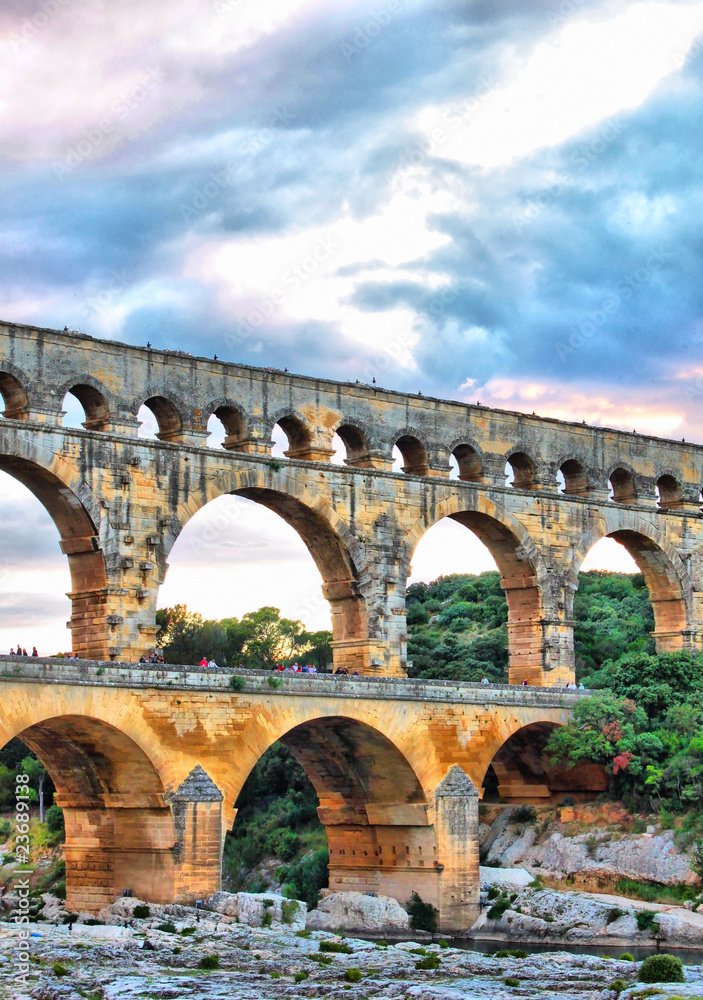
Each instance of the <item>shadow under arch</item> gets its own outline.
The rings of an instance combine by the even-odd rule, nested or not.
[[[607,779],[604,768],[598,764],[581,763],[576,767],[559,766],[552,763],[546,751],[547,742],[559,723],[546,720],[525,725],[517,729],[495,748],[482,780],[482,796],[484,803],[497,802],[528,804],[544,804],[562,799],[567,795],[584,799],[593,798],[607,789]]]
[[[464,495],[463,492],[432,507],[422,521],[416,523],[407,535],[409,552],[413,553],[425,532],[447,516],[472,531],[492,554],[501,575],[501,586],[505,592],[508,607],[509,663],[509,683],[521,683],[525,680],[534,685],[549,683],[543,671],[551,666],[547,658],[542,622],[544,615],[544,595],[549,591],[549,580],[546,568],[533,541],[521,523],[510,513],[482,495]]]
[[[108,633],[105,619],[107,596],[107,570],[99,539],[99,513],[86,484],[73,475],[67,466],[58,465],[68,473],[64,480],[36,460],[37,456],[35,449],[32,458],[16,454],[0,454],[0,471],[5,472],[21,483],[39,500],[50,516],[59,532],[61,551],[67,556],[71,577],[71,586],[73,651],[84,658],[107,659]],[[52,465],[56,468],[57,464],[53,456]]]
[[[426,900],[436,902],[438,894],[436,859],[436,834],[426,795],[416,770],[396,743],[374,726],[351,716],[331,715],[311,717],[288,728],[271,741],[270,732],[259,747],[249,747],[249,768],[242,769],[240,790],[254,765],[276,741],[280,742],[302,767],[317,793],[319,801],[318,815],[326,831],[329,850],[330,890],[337,891],[379,892],[405,902],[414,889]]]
[[[107,905],[125,888],[133,888],[139,897],[156,902],[171,902],[175,887],[174,850],[177,840],[172,811],[164,797],[164,786],[156,767],[143,749],[127,734],[108,722],[92,716],[67,714],[37,721],[16,734],[42,761],[56,787],[55,802],[63,808],[66,827],[66,905],[68,910],[94,912]]]
[[[632,557],[643,576],[648,589],[655,622],[654,638],[657,652],[669,652],[682,649],[685,645],[685,634],[692,611],[693,593],[687,570],[678,553],[652,524],[635,513],[616,509],[607,513],[599,527],[584,535],[574,553],[570,582],[574,592],[578,586],[578,574],[588,552],[601,538],[609,537],[620,543]]]
[[[242,497],[260,504],[278,515],[298,533],[311,555],[322,578],[322,595],[329,602],[332,621],[334,664],[364,673],[381,672],[381,666],[375,671],[371,660],[369,638],[369,615],[363,588],[364,553],[347,526],[330,505],[321,500],[305,486],[300,486],[287,470],[280,475],[272,470],[259,470],[252,467],[223,478],[194,493],[178,508],[178,528],[170,532],[165,555],[170,551],[189,520],[210,501],[225,494]]]

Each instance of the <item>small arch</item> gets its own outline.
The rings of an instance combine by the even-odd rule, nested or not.
[[[536,468],[534,461],[524,451],[516,451],[507,457],[506,472],[508,476],[512,473],[512,480],[507,484],[515,488],[526,489],[531,489],[534,485],[535,480]]]
[[[85,417],[82,426],[88,430],[99,431],[103,432],[109,429],[110,412],[107,400],[103,392],[94,385],[85,382],[81,382],[67,388],[64,395],[71,395],[81,404]]]
[[[637,502],[637,491],[634,476],[631,471],[623,467],[617,467],[610,473],[609,479],[612,493],[611,500],[616,503],[631,504]]]
[[[452,448],[451,454],[456,461],[459,480],[472,482],[481,481],[483,476],[483,465],[480,453],[471,445],[467,443],[461,443]]]
[[[150,410],[156,421],[158,428],[154,436],[158,439],[164,441],[177,441],[181,437],[183,426],[183,421],[178,409],[167,397],[154,395],[145,400],[142,406]],[[151,436],[150,429],[144,434],[140,425],[139,437]]]
[[[396,440],[395,445],[402,457],[403,462],[402,471],[406,474],[421,476],[429,476],[429,467],[427,449],[417,437],[409,433],[405,433]]]
[[[248,421],[245,413],[237,404],[226,401],[219,401],[210,405],[205,411],[208,416],[208,428],[217,421],[221,424],[224,431],[224,440],[218,442],[227,450],[243,450],[243,445],[248,435]],[[216,437],[221,438],[222,430]]]
[[[658,499],[658,505],[660,509],[675,509],[680,507],[683,501],[683,490],[679,481],[671,473],[665,473],[660,475],[656,482],[656,487]]]
[[[0,373],[0,394],[3,398],[4,406],[3,416],[9,419],[23,420],[27,418],[28,404],[28,398],[27,393],[19,379],[13,374],[3,369]]]
[[[343,461],[347,466],[365,467],[368,463],[369,444],[365,432],[358,426],[348,422],[344,422],[336,429],[336,434],[344,445],[346,456]]]
[[[282,453],[289,458],[305,459],[309,457],[312,447],[313,434],[307,422],[303,417],[296,413],[286,412],[276,417],[273,427],[278,426],[283,432],[286,438],[288,447]]]
[[[559,472],[563,478],[563,487],[562,492],[571,495],[580,495],[589,491],[589,484],[586,471],[581,463],[576,459],[572,458],[566,460],[560,465]]]

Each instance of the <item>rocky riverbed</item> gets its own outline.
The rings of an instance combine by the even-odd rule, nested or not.
[[[285,908],[281,897],[218,894],[210,911],[182,906],[147,906],[136,900],[120,900],[101,914],[106,923],[83,922],[72,925],[42,920],[31,924],[29,973],[25,983],[13,978],[19,931],[10,923],[0,923],[0,1000],[178,1000],[266,1000],[276,998],[335,998],[341,993],[353,1000],[502,1000],[506,998],[570,998],[574,1000],[633,1000],[653,995],[637,979],[639,963],[560,952],[525,957],[489,956],[425,940],[390,943],[369,941],[300,926],[303,912],[299,906]],[[658,997],[703,998],[703,965],[686,967],[686,983],[659,987]],[[47,897],[46,915],[53,921],[64,920],[59,903]]]

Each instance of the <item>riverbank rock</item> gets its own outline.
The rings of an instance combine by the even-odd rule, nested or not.
[[[288,899],[280,895],[271,893],[253,894],[241,892],[237,894],[238,902],[238,922],[254,927],[285,925],[294,930],[303,930],[306,925],[307,906],[303,901]]]
[[[395,899],[379,895],[373,896],[357,892],[340,892],[327,895],[314,910],[307,915],[306,929],[335,931],[340,930],[367,933],[408,932],[411,928],[408,914]]]
[[[535,823],[513,821],[516,811],[511,807],[500,812],[490,828],[484,823],[481,827],[481,855],[485,865],[509,868],[521,866],[531,870],[540,870],[551,877],[561,879],[574,875],[584,879],[616,881],[621,878],[655,881],[664,884],[694,884],[698,878],[691,869],[689,854],[678,849],[673,831],[657,831],[639,834],[622,832],[618,828],[595,826],[587,833],[569,834],[569,826],[555,820],[540,834]]]

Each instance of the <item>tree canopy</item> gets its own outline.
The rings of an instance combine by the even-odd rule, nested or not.
[[[203,657],[214,660],[221,666],[269,669],[279,663],[287,664],[299,658],[322,669],[332,660],[331,642],[332,636],[328,631],[308,632],[302,622],[281,617],[279,609],[272,607],[264,607],[244,615],[239,619],[235,617],[218,620],[206,620],[199,612],[190,612],[185,604],[159,610],[156,617],[159,630],[156,641],[163,649],[166,662],[197,665]]]

